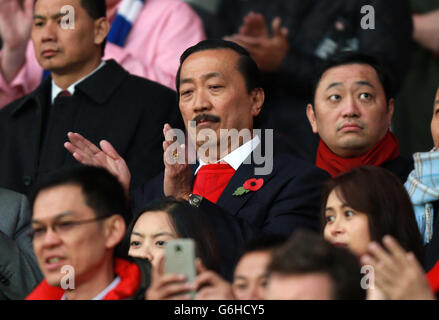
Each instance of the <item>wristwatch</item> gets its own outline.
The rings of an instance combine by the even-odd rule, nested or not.
[[[193,206],[198,208],[200,205],[203,198],[202,196],[194,194],[190,194],[189,197],[189,204]]]

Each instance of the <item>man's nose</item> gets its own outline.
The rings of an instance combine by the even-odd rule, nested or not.
[[[47,227],[46,232],[43,237],[43,245],[46,247],[52,247],[59,244],[61,241],[60,237],[59,236],[51,227]]]
[[[55,41],[57,38],[57,31],[59,27],[58,23],[53,21],[49,21],[44,25],[43,30],[42,37],[42,41],[46,42],[47,41]]]
[[[212,107],[212,105],[208,96],[203,90],[199,90],[196,94],[194,105],[194,111],[198,112],[202,112],[210,110]]]
[[[356,100],[351,96],[348,96],[343,103],[342,108],[342,116],[345,117],[359,117],[361,114],[361,112]]]
[[[249,297],[249,300],[263,300],[265,288],[257,284],[256,284],[250,287]]]

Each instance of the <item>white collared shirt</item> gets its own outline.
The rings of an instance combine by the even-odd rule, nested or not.
[[[107,287],[91,300],[103,300],[104,297],[119,284],[121,280],[119,276],[117,276]],[[64,293],[61,299],[62,300],[66,300],[66,294]]]
[[[237,148],[223,158],[214,163],[225,162],[231,166],[236,172],[238,169],[245,160],[257,147],[260,143],[260,137],[256,134],[255,137],[238,148]],[[199,159],[199,165],[195,172],[195,176],[197,174],[201,167],[208,164]]]
[[[84,77],[77,81],[67,88],[67,92],[68,90],[70,94],[73,95],[75,90],[75,86],[86,79],[92,75],[105,65],[105,61],[102,61],[99,66],[90,73]],[[58,95],[59,93],[63,91],[61,88],[56,85],[53,79],[52,78],[52,83],[51,102],[53,106],[53,104],[55,99]]]

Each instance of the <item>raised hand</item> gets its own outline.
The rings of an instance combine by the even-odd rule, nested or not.
[[[145,300],[191,300],[192,298],[190,294],[184,294],[187,292],[194,289],[194,285],[186,283],[186,279],[183,275],[173,274],[164,274],[164,266],[165,256],[162,256],[159,261],[157,267],[152,266],[151,277],[151,283],[148,289],[145,294]]]
[[[65,148],[72,153],[73,157],[79,162],[85,165],[100,167],[104,168],[116,176],[124,188],[126,194],[128,197],[131,178],[131,175],[129,169],[125,161],[108,141],[102,140],[100,143],[101,150],[95,145],[78,133],[69,132],[68,135],[69,142],[64,143]]]
[[[18,0],[0,0],[0,33],[3,43],[1,63],[1,71],[7,82],[10,82],[18,72],[25,61],[26,48],[30,38],[33,20],[33,0],[25,0],[24,3],[23,10],[21,7]]]
[[[250,12],[248,15],[243,18],[243,23],[239,29],[239,34],[244,36],[255,37],[269,37],[269,31],[266,24],[265,19],[263,15],[259,13]]]
[[[180,145],[175,148],[175,142],[169,139],[172,135],[172,129],[169,124],[165,124],[163,132],[165,137],[169,137],[163,143],[163,147],[164,153],[163,157],[165,166],[164,179],[164,192],[165,196],[171,196],[183,199],[188,200],[191,192],[191,176],[192,174],[187,159],[187,149],[185,145]]]
[[[195,288],[197,292],[195,300],[235,300],[233,293],[231,284],[222,278],[221,276],[214,272],[207,269],[199,259],[197,259],[196,263],[198,274],[195,280]]]
[[[248,18],[250,21],[244,24],[240,29],[240,33],[223,38],[226,40],[233,41],[247,49],[252,57],[256,62],[261,70],[265,72],[274,72],[279,69],[289,49],[288,30],[280,25],[282,24],[281,18],[277,17],[272,21],[272,28],[273,36],[270,37],[264,20],[260,16],[255,14],[254,18],[250,16]]]
[[[396,300],[435,299],[435,298],[430,288],[423,269],[413,253],[408,253],[399,245],[395,239],[389,236],[384,236],[383,243],[387,250],[383,248],[377,243],[372,243],[369,247],[370,254],[365,255],[361,259],[362,265],[369,265],[373,266],[375,275],[375,285],[388,299]]]
[[[414,31],[413,36],[414,40],[420,44],[420,45],[436,54],[439,54],[439,9],[431,12],[424,14],[413,15]]]

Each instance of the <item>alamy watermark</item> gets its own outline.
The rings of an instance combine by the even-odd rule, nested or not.
[[[61,269],[61,274],[65,274],[62,278],[60,282],[60,287],[64,290],[71,290],[75,289],[75,271],[73,266],[69,265],[64,265]]]
[[[273,169],[273,154],[274,134],[272,129],[252,129],[254,130],[244,129],[240,130],[234,129],[220,129],[219,138],[216,131],[209,128],[205,128],[197,130],[195,121],[189,121],[188,126],[188,138],[183,130],[177,129],[168,130],[165,136],[165,140],[173,143],[166,149],[165,156],[165,160],[169,165],[182,164],[195,164],[198,159],[214,159],[219,160],[220,156],[227,154],[246,143],[252,141],[252,137],[259,136],[260,141],[259,145],[250,147],[253,149],[250,156],[245,159],[243,164],[255,164],[255,175],[269,175]],[[189,147],[186,142],[189,142]]]
[[[73,6],[69,5],[66,5],[61,7],[60,13],[63,15],[60,24],[62,29],[66,30],[71,29],[75,29],[75,10]]]
[[[372,289],[373,289],[376,287],[374,286],[375,282],[375,276],[374,267],[370,265],[363,265],[361,268],[361,274],[365,274],[361,279],[360,285],[363,290]]]
[[[364,15],[361,20],[360,24],[362,29],[365,30],[371,29],[374,30],[375,28],[375,8],[371,5],[363,5],[361,9],[361,14],[363,14]]]

